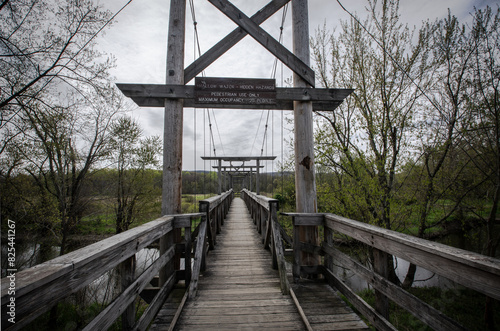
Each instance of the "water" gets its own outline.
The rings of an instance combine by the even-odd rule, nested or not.
[[[108,303],[121,291],[121,287],[118,275],[114,269],[103,274],[83,289],[78,295],[78,300],[83,301],[87,304],[98,303]],[[44,246],[38,243],[25,241],[16,243],[16,268],[18,272],[36,265],[42,263],[42,260],[49,260],[59,256],[60,250],[60,246]],[[150,248],[144,248],[136,254],[136,276],[140,275],[148,267],[158,258],[160,252],[156,249]],[[7,267],[7,252],[8,246],[3,242],[1,247],[2,255],[2,277],[5,277],[7,269],[13,269]]]

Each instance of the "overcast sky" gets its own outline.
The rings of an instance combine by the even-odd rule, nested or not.
[[[166,48],[170,0],[134,0],[117,16],[116,21],[98,40],[99,48],[115,57],[117,66],[113,73],[118,83],[164,84],[166,75]],[[217,156],[261,155],[267,112],[259,110],[225,110],[215,109],[210,112]],[[207,77],[271,78],[275,58],[248,35],[238,44],[204,71]],[[496,1],[488,0],[400,0],[401,22],[418,27],[422,21],[446,17],[448,9],[463,22],[469,19],[474,7],[482,8],[488,5],[496,8]],[[187,170],[209,170],[210,166],[199,158],[204,155],[211,156],[207,111],[203,109],[184,108],[184,133],[183,168]],[[193,0],[194,5],[201,51],[206,51],[237,26],[206,0]],[[339,20],[345,20],[349,18],[335,0],[309,0],[310,35],[325,23],[330,30],[339,26]],[[138,120],[147,135],[163,135],[163,108],[135,108],[131,115]],[[265,156],[276,155],[281,160],[282,142],[282,111],[271,111],[269,116],[268,137],[264,152]],[[196,58],[193,32],[193,22],[189,1],[187,0],[185,68]],[[232,0],[234,4],[249,17],[267,4],[267,0]],[[279,11],[261,26],[278,40],[283,11]],[[342,3],[346,9],[362,17],[366,17],[367,0],[343,0]],[[290,50],[292,41],[291,24],[291,7],[287,12],[283,33],[283,43]],[[129,0],[105,0],[104,5],[114,13],[124,6]],[[278,86],[283,86],[283,80],[291,77],[291,72],[285,68],[282,75],[280,62],[275,78]],[[285,111],[283,123],[284,139],[288,141],[290,126],[286,119],[292,119],[291,111]],[[267,165],[267,172],[278,165],[274,162]],[[284,146],[285,158],[289,153],[286,142]]]

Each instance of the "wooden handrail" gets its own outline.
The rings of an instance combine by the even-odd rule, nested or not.
[[[336,265],[349,269],[364,278],[371,286],[382,294],[410,312],[432,328],[438,330],[458,330],[464,328],[459,324],[394,284],[390,283],[387,279],[363,266],[353,259],[333,247],[332,235],[333,231],[349,236],[377,250],[399,257],[454,281],[466,287],[477,291],[496,299],[500,299],[500,260],[490,257],[422,239],[342,217],[335,214],[281,213],[292,217],[294,226],[324,226],[325,240],[320,248],[321,254],[325,256],[325,266],[316,266],[332,284],[347,297],[356,308],[360,311],[379,329],[393,330],[393,326],[376,311],[371,308],[339,279],[335,276],[331,270],[334,260]],[[294,255],[298,258],[300,250],[310,250],[314,249],[303,243],[294,242]],[[301,265],[300,259],[294,262],[294,275],[308,270]]]
[[[290,287],[286,273],[286,265],[284,257],[284,249],[283,249],[281,232],[277,217],[278,207],[278,200],[269,198],[249,191],[245,189],[241,191],[241,195],[249,210],[254,221],[257,226],[257,230],[263,235],[263,239],[264,247],[271,247],[273,258],[273,268],[277,268],[279,272],[281,290],[284,295],[290,293]]]
[[[500,301],[500,260],[495,258],[456,248],[435,242],[396,232],[331,214],[325,214],[326,226],[378,249],[399,257],[449,279],[459,284],[477,291],[496,299]]]
[[[16,313],[16,323],[12,324],[7,319],[8,315],[2,314],[2,323],[3,329],[16,330],[20,329],[45,312],[51,309],[56,303],[86,286],[106,272],[116,267],[125,261],[134,257],[136,253],[169,233],[176,228],[190,228],[190,220],[194,218],[205,217],[204,212],[194,214],[165,216],[93,244],[22,271],[16,273],[16,289],[15,293]],[[173,258],[175,251],[175,245],[171,247],[140,275],[133,280],[114,301],[89,324],[88,328],[99,327],[105,328],[110,326],[123,310],[123,306],[128,306],[165,264]],[[160,291],[155,299],[158,303],[155,309],[159,308],[177,280],[175,273],[169,276],[169,280]],[[1,284],[1,299],[2,311],[7,311],[7,305],[12,297],[9,293],[9,278],[3,278]],[[152,318],[156,315],[151,304],[147,315]],[[147,325],[152,320],[141,321],[142,325]],[[158,299],[159,294],[163,297]]]
[[[209,249],[214,249],[216,244],[216,235],[219,234],[224,223],[224,219],[226,215],[229,210],[230,204],[234,197],[234,192],[231,188],[230,190],[223,193],[219,195],[202,200],[199,201],[199,211],[206,214],[208,225],[207,231],[208,237]]]

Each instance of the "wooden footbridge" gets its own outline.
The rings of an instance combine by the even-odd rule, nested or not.
[[[380,312],[367,304],[332,273],[333,264],[353,270],[381,294],[381,301],[389,299],[406,309],[436,330],[461,330],[461,326],[438,311],[385,279],[380,273],[370,270],[336,249],[333,243],[333,230],[372,246],[374,252],[393,254],[498,300],[500,296],[500,260],[442,245],[329,214],[290,214],[294,228],[292,237],[278,223],[278,201],[244,190],[238,198],[230,191],[200,202],[200,213],[166,216],[76,251],[17,273],[14,281],[7,277],[2,280],[2,329],[21,330],[60,301],[80,290],[114,268],[120,269],[122,290],[104,310],[86,326],[81,326],[85,330],[106,330],[121,317],[123,330],[208,330],[253,330],[257,329],[310,330],[364,330],[370,324],[381,330],[396,330]],[[161,246],[161,253],[155,261],[140,274],[136,273],[134,260],[136,253],[163,238],[169,244]],[[300,226],[317,226],[323,228],[324,240],[320,247],[298,240]],[[315,266],[305,265],[301,258],[303,251],[321,255],[321,263]],[[141,316],[137,317],[137,302],[145,300],[148,304]],[[363,319],[354,313],[340,297],[340,293],[362,315]],[[15,325],[9,322],[8,311],[15,311]],[[8,293],[15,282],[15,297]],[[182,229],[182,236],[175,236],[176,229]],[[162,284],[158,284],[157,276],[162,273]]]
[[[120,89],[140,106],[165,108],[162,202],[161,218],[23,271],[9,270],[1,285],[2,330],[21,330],[57,305],[112,270],[118,270],[121,291],[89,324],[77,326],[84,330],[107,330],[119,319],[123,330],[253,330],[257,329],[308,330],[364,330],[368,324],[379,330],[395,330],[388,320],[389,300],[404,308],[435,330],[459,330],[464,328],[440,312],[387,280],[387,261],[395,255],[495,299],[500,300],[500,260],[434,243],[330,214],[317,214],[313,136],[313,110],[333,111],[352,90],[314,88],[315,75],[309,64],[308,0],[273,0],[249,18],[228,0],[208,0],[236,24],[237,28],[185,69],[184,64],[186,0],[170,0],[166,85],[136,84],[119,84]],[[200,202],[199,214],[180,214],[182,190],[182,115],[184,106],[199,107],[201,103],[204,107],[221,108],[294,110],[296,209],[301,213],[284,214],[291,218],[292,234],[287,233],[278,222],[278,201],[244,190],[239,198],[230,190]],[[275,82],[261,79],[197,78],[194,85],[185,85],[246,35],[250,35],[294,72],[294,88],[277,88]],[[258,25],[290,2],[292,6],[293,54]],[[341,252],[334,244],[334,236],[340,233],[371,247],[374,259],[373,271]],[[334,268],[346,268],[364,278],[375,291],[375,308],[368,305],[333,272]],[[159,246],[159,256],[141,273],[136,268],[136,256],[142,249]],[[359,316],[340,298],[340,294],[358,312]],[[218,172],[232,168],[223,168],[219,159]],[[253,167],[258,174],[260,165]],[[142,308],[138,314],[138,302]],[[219,176],[219,191],[222,186]]]

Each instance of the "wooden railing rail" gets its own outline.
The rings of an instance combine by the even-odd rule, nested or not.
[[[232,201],[234,198],[234,192],[231,188],[230,190],[225,192],[220,195],[215,196],[210,198],[199,201],[199,211],[206,214],[208,223],[208,229],[207,227],[209,248],[214,249],[216,242],[216,235],[219,234],[224,223],[224,219],[228,212]]]
[[[201,272],[205,268],[207,252],[210,249],[214,249],[216,242],[216,234],[220,233],[220,230],[224,223],[224,219],[228,212],[232,201],[234,197],[234,193],[232,189],[219,195],[199,201],[199,212],[204,215],[204,220],[197,226],[191,235],[196,237],[194,251],[194,262],[192,268],[191,280],[187,290],[183,297],[171,322],[168,330],[174,330],[177,322],[188,299],[194,298],[197,294],[199,277]],[[207,237],[209,243],[207,246]]]
[[[278,222],[277,214],[279,206],[278,204],[278,200],[259,195],[258,195],[245,189],[241,191],[241,196],[250,212],[252,218],[257,227],[257,231],[262,234],[262,241],[265,248],[271,247],[272,254],[273,268],[278,269],[279,273],[281,290],[283,294],[287,294],[290,292],[290,288],[286,273],[286,266],[284,256],[284,249],[280,226]]]
[[[191,219],[202,218],[201,224],[206,224],[206,213],[200,213],[180,215],[165,216],[93,244],[17,273],[15,281],[15,324],[9,323],[7,314],[2,314],[2,329],[19,330],[62,300],[86,286],[113,268],[120,266],[122,283],[122,291],[84,330],[107,329],[121,314],[123,329],[144,330],[154,317],[175,284],[181,278],[185,278],[188,285],[191,278]],[[168,268],[167,280],[139,320],[135,322],[135,309],[134,302],[137,297],[162,268],[171,263],[177,250],[184,251],[186,270],[175,270]],[[185,228],[184,244],[173,244],[150,265],[146,270],[136,277],[135,272],[135,254],[161,238],[168,235],[178,228]],[[3,312],[7,312],[7,306],[12,300],[9,291],[9,278],[3,278],[1,285],[1,303]]]
[[[291,216],[294,227],[294,263],[293,270],[294,278],[299,278],[302,273],[322,273],[332,286],[339,290],[378,330],[394,330],[395,328],[387,321],[385,308],[388,298],[408,311],[435,330],[456,330],[465,329],[461,325],[398,286],[388,281],[383,272],[384,267],[375,265],[375,271],[369,269],[334,247],[333,242],[333,232],[339,232],[372,247],[375,257],[384,254],[394,255],[449,279],[459,284],[482,293],[495,299],[500,299],[500,260],[475,253],[463,250],[396,232],[331,214],[286,213],[285,215]],[[344,268],[351,270],[365,279],[380,295],[376,297],[377,302],[374,310],[350,289],[332,271],[333,263]],[[320,247],[315,247],[309,244],[303,243],[298,240],[298,233],[300,226],[322,226],[324,230],[324,241]],[[301,251],[324,255],[323,264],[316,266],[304,266],[301,260]]]

